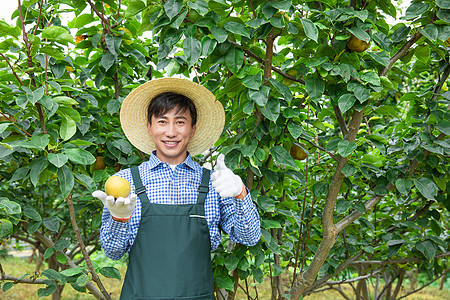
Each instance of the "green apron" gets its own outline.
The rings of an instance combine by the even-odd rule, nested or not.
[[[214,292],[212,266],[210,252],[210,236],[205,214],[204,204],[209,187],[210,171],[203,168],[202,181],[199,187],[199,193],[196,204],[178,205],[155,204],[150,202],[141,181],[137,166],[131,169],[136,192],[142,204],[142,213],[138,233],[129,253],[129,262],[121,294],[120,299],[190,299],[209,300],[214,299]]]

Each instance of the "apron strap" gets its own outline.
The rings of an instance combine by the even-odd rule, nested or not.
[[[131,171],[135,187],[135,192],[139,197],[143,206],[148,204],[149,200],[147,195],[145,186],[142,183],[138,168],[137,166],[133,166],[132,168],[131,166]]]
[[[203,168],[202,176],[202,180],[200,185],[198,189],[199,195],[198,193],[197,204],[204,205],[209,189],[210,174],[211,172],[209,169]]]

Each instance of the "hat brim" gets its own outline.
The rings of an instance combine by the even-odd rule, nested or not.
[[[197,113],[197,121],[195,134],[189,141],[187,148],[191,155],[195,155],[200,154],[209,149],[218,139],[222,133],[225,120],[225,113],[222,105],[208,89],[198,84],[186,79],[172,78],[153,79],[141,85],[136,88],[127,96],[122,104],[120,112],[120,119],[122,128],[128,140],[137,148],[143,152],[149,154],[155,149],[155,144],[152,137],[149,133],[147,127],[147,113],[148,107],[152,99],[158,95],[165,92],[171,92],[183,95],[191,99],[196,107]]]

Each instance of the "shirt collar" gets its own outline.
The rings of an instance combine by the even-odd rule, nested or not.
[[[156,150],[153,150],[149,160],[149,165],[150,169],[152,169],[162,164],[164,164],[164,162],[163,162],[157,158],[156,154]],[[189,152],[188,153],[187,157],[185,160],[182,164],[186,165],[187,166],[193,170],[195,170],[195,164]]]

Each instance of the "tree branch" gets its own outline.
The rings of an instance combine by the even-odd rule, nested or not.
[[[396,260],[375,261],[374,260],[362,261],[354,261],[349,264],[356,265],[363,265],[367,264],[372,265],[388,265],[397,264],[414,263],[418,263],[424,260],[421,258],[416,257],[414,258],[408,258]],[[436,255],[434,259],[450,256],[450,252],[446,252],[438,255]]]
[[[419,288],[404,295],[396,299],[397,300],[401,300],[399,299],[405,298],[410,295],[417,292],[431,284],[439,279],[444,277],[449,272],[448,268],[442,275],[436,278]]]
[[[396,61],[407,54],[408,54],[408,51],[412,46],[416,42],[423,36],[420,32],[417,32],[410,40],[405,43],[399,51],[397,51],[390,60],[388,66],[383,69],[380,74],[381,76],[385,76],[391,68]]]
[[[54,247],[54,243],[46,236],[37,230],[33,235],[44,245],[48,248],[52,248]],[[106,299],[100,291],[94,286],[92,282],[87,282],[86,287],[97,299],[106,300]],[[59,251],[56,252],[64,255],[67,259],[67,264],[72,268],[78,268],[78,267],[68,255],[63,252]]]
[[[20,84],[22,86],[23,86],[23,82],[21,80],[18,76],[13,67],[10,63],[6,56],[2,53],[0,53],[0,54],[7,63],[12,71],[13,74],[16,78]]]
[[[99,288],[106,299],[110,300],[111,298],[109,294],[106,290],[97,274],[94,269],[88,253],[87,252],[83,241],[80,232],[79,228],[77,224],[75,216],[75,212],[72,200],[72,195],[69,195],[66,200],[69,208],[70,216],[72,225],[75,232],[76,237],[85,261],[88,267],[93,279],[96,283]]]
[[[230,44],[231,44],[241,49],[249,56],[253,58],[260,63],[264,65],[264,60],[250,50],[246,49],[241,45],[233,41],[229,40]],[[290,80],[297,82],[304,85],[305,81],[301,78],[297,79],[297,78],[286,73],[280,69],[276,67],[272,66],[271,69],[277,73]]]
[[[346,139],[348,134],[348,130],[344,119],[340,110],[338,106],[333,106],[334,111],[339,125],[344,138],[345,139]]]

